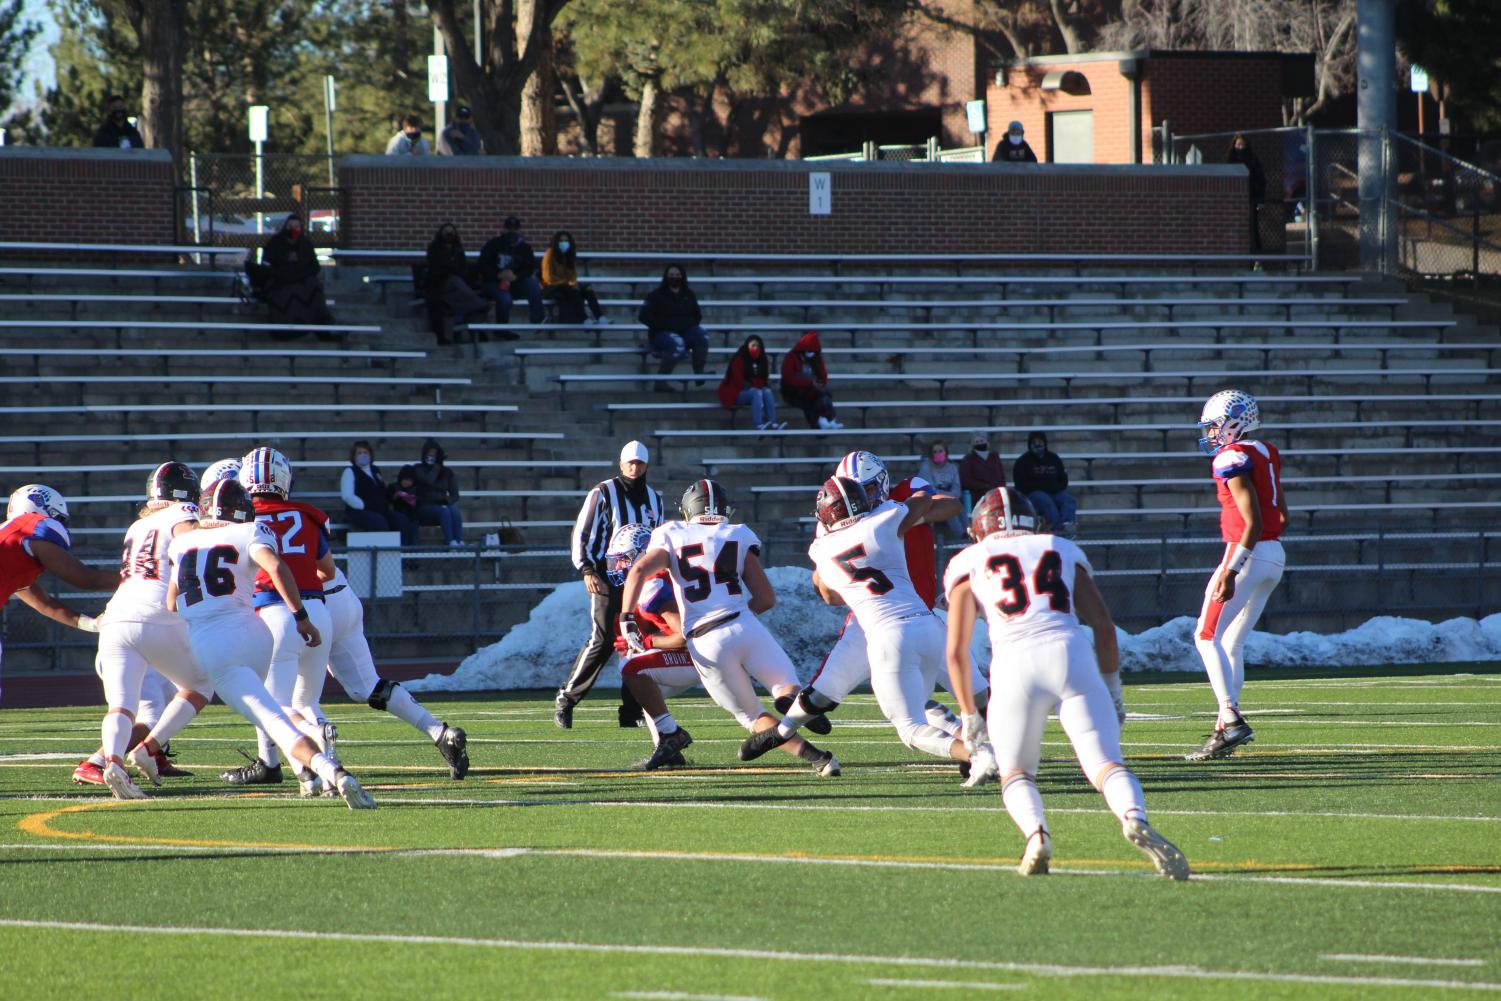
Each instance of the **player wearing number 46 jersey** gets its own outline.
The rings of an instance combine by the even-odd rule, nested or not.
[[[1227,550],[1208,584],[1194,639],[1218,703],[1216,726],[1201,748],[1185,756],[1189,760],[1226,758],[1255,737],[1240,711],[1239,702],[1244,680],[1244,644],[1284,572],[1285,556],[1280,538],[1288,519],[1286,499],[1280,487],[1281,457],[1274,445],[1249,438],[1260,426],[1259,405],[1250,394],[1237,390],[1224,390],[1209,398],[1202,411],[1200,449],[1212,458],[1212,473],[1221,510],[1221,534]]]
[[[1003,804],[1028,841],[1018,871],[1023,875],[1047,874],[1052,847],[1036,782],[1044,728],[1054,708],[1085,774],[1121,822],[1124,837],[1148,856],[1160,873],[1174,879],[1188,879],[1189,867],[1182,854],[1148,824],[1140,783],[1124,765],[1119,742],[1120,725],[1125,715],[1120,693],[1115,627],[1082,551],[1070,540],[1050,534],[1034,534],[1038,520],[1024,495],[1003,486],[984,495],[972,512],[971,536],[977,541],[951,560],[944,580],[950,606],[947,635],[947,666],[962,713],[964,742],[974,747],[987,731],[1000,767]],[[982,607],[989,627],[993,655],[988,717],[981,719],[970,688],[969,647],[977,616]],[[1093,650],[1080,624],[1093,631]]]
[[[652,533],[647,549],[630,570],[622,595],[622,608],[635,609],[647,580],[664,569],[669,572],[690,656],[710,697],[752,733],[775,729],[776,721],[760,704],[752,680],[758,681],[777,697],[795,695],[798,685],[795,671],[784,650],[755,616],[775,605],[776,595],[759,562],[760,539],[747,527],[728,521],[734,510],[723,488],[711,480],[699,480],[685,492],[680,507],[684,521],[660,525]],[[816,774],[828,778],[839,774],[839,764],[833,755],[795,737],[781,746],[812,765]],[[632,651],[645,649],[633,611],[620,615],[621,631]]]

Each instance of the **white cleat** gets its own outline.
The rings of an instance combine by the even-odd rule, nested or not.
[[[130,765],[154,786],[158,786],[162,784],[157,763],[155,756],[148,751],[142,742],[126,754],[126,759]]]
[[[1049,863],[1051,856],[1051,843],[1049,835],[1045,830],[1039,829],[1031,835],[1027,842],[1024,854],[1017,868],[1018,873],[1023,876],[1044,875],[1049,874]]]
[[[815,775],[821,778],[841,777],[842,772],[840,764],[831,752],[825,752],[824,757],[813,764],[813,770]]]
[[[341,766],[337,748],[338,733],[335,725],[325,721],[321,726],[322,735],[320,742],[322,753],[337,767]]]
[[[1123,836],[1151,860],[1160,874],[1174,880],[1188,880],[1190,873],[1190,868],[1185,856],[1177,847],[1163,837],[1144,821],[1128,818],[1123,823]]]
[[[970,763],[970,774],[961,784],[966,788],[975,788],[992,781],[998,779],[998,766],[991,746],[987,743],[981,745],[971,758]]]
[[[297,777],[300,798],[317,798],[323,793],[323,783],[320,777],[309,769],[304,769]]]
[[[144,800],[149,798],[135,783],[120,765],[115,762],[109,762],[103,772],[104,781],[116,800]]]
[[[341,772],[338,778],[337,785],[339,794],[351,810],[366,809],[375,809],[377,804],[372,796],[363,788],[355,777],[346,772]]]

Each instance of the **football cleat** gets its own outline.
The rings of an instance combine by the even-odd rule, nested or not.
[[[1044,830],[1039,828],[1028,840],[1017,870],[1021,876],[1044,875],[1049,874],[1049,863],[1051,856],[1051,844],[1049,834]]]
[[[337,782],[337,788],[340,795],[351,810],[366,809],[376,809],[376,803],[372,796],[368,793],[352,775],[341,770],[338,775]]]
[[[104,785],[103,770],[100,766],[88,760],[83,760],[73,771],[71,779],[73,783],[81,785]]]
[[[103,780],[116,800],[142,800],[147,799],[146,795],[134,782],[118,763],[109,762],[103,770]]]
[[[158,774],[163,777],[191,777],[193,773],[178,767],[173,760],[175,756],[165,744],[155,756]]]
[[[280,764],[272,766],[241,751],[241,755],[248,759],[248,764],[221,773],[221,779],[230,785],[280,784],[283,780],[282,768]]]
[[[317,798],[323,794],[323,783],[320,777],[310,769],[306,769],[296,776],[299,788],[299,797],[304,798]]]
[[[978,542],[993,534],[1031,533],[1038,530],[1040,522],[1030,501],[1025,495],[1009,486],[1002,486],[985,493],[975,504],[971,514],[970,534],[972,539]]]
[[[772,726],[760,731],[754,732],[743,741],[739,750],[739,756],[740,760],[749,762],[757,759],[769,751],[786,743],[791,738],[782,736],[776,727]]]
[[[154,786],[161,786],[160,773],[155,756],[147,750],[143,742],[129,751],[126,756],[128,763]]]
[[[692,744],[692,737],[686,729],[680,727],[671,733],[662,736],[652,755],[643,761],[640,766],[642,770],[651,771],[668,764],[675,758],[682,760],[682,750]]]
[[[338,733],[335,725],[325,721],[321,726],[321,746],[322,752],[337,768],[340,763],[337,748]]]
[[[972,755],[970,762],[970,773],[961,784],[966,788],[975,788],[998,778],[998,766],[992,749],[989,744],[982,744],[977,752]]]
[[[826,778],[839,777],[842,773],[840,765],[832,752],[824,751],[822,757],[812,763],[812,770],[817,777]]]
[[[1215,730],[1209,735],[1200,749],[1185,755],[1185,760],[1196,761],[1219,759],[1228,757],[1234,753],[1237,748],[1254,740],[1254,732],[1243,717],[1238,716],[1230,724],[1224,726],[1217,724]]]
[[[470,766],[467,750],[467,735],[464,729],[450,727],[445,724],[445,728],[435,745],[448,765],[451,779],[463,780]]]
[[[1125,838],[1152,861],[1158,873],[1174,880],[1188,880],[1190,873],[1190,868],[1185,856],[1178,848],[1164,838],[1143,820],[1128,818],[1123,823],[1122,833]]]
[[[564,729],[572,729],[573,719],[574,704],[561,689],[555,697],[554,721],[557,726]]]

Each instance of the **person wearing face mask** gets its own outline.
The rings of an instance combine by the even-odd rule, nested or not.
[[[576,324],[584,322],[586,305],[595,323],[602,326],[609,323],[591,287],[578,281],[576,260],[577,245],[569,231],[558,231],[553,236],[541,262],[542,290],[543,298],[552,298],[558,303],[558,320],[562,323]]]
[[[509,324],[512,304],[517,298],[526,297],[529,305],[528,323],[541,325],[546,319],[541,284],[538,278],[538,262],[532,246],[521,232],[522,221],[514,215],[504,218],[502,233],[490,239],[482,246],[478,261],[478,274],[480,294],[495,302],[497,323]]]
[[[468,261],[456,228],[450,223],[443,223],[427,248],[426,295],[431,327],[440,344],[452,343],[449,333],[450,321],[456,335],[459,328],[483,319],[489,313],[489,304],[477,294],[467,281]]]
[[[1013,465],[1013,487],[1029,498],[1038,516],[1043,517],[1056,533],[1070,539],[1076,537],[1076,501],[1067,490],[1068,476],[1060,457],[1048,449],[1046,434],[1040,431],[1029,433],[1027,450],[1018,457]]]
[[[961,488],[968,495],[966,509],[991,490],[1006,486],[1005,470],[1001,459],[990,451],[987,432],[976,429],[971,438],[971,450],[961,459],[959,471]]]
[[[957,498],[962,494],[958,465],[949,460],[946,442],[936,441],[930,444],[928,452],[919,464],[917,476],[921,480],[927,481],[937,493]],[[941,530],[947,540],[966,540],[967,526],[961,514],[951,518],[934,524],[934,528]]]
[[[1024,138],[1024,127],[1020,121],[1009,122],[1008,131],[998,144],[992,158],[992,162],[1031,163],[1038,163],[1038,158]]]
[[[417,155],[422,156],[429,155],[431,151],[428,143],[422,136],[422,128],[421,119],[412,113],[403,117],[401,129],[388,141],[385,154],[391,156]]]
[[[702,313],[695,292],[689,287],[686,271],[680,264],[673,263],[665,267],[661,283],[646,296],[638,312],[638,319],[647,329],[648,341],[653,352],[661,358],[659,374],[670,374],[680,360],[691,356],[694,373],[702,373],[705,369],[708,351],[708,337],[701,325]],[[657,381],[652,388],[664,393],[668,387]]]
[[[460,495],[455,476],[445,465],[446,454],[435,439],[429,438],[423,444],[419,463],[411,467],[416,489],[418,525],[436,525],[441,527],[446,542],[452,547],[463,546],[463,526],[457,502]]]
[[[314,248],[305,230],[301,217],[293,212],[261,249],[262,265],[247,262],[246,271],[252,284],[266,301],[272,321],[289,324],[331,324],[334,319],[326,303],[320,267]],[[303,331],[277,335],[278,339],[301,337]]]
[[[106,117],[93,135],[92,146],[100,148],[135,149],[145,148],[145,143],[139,131],[129,120],[123,96],[113,95],[108,99]]]
[[[457,108],[455,118],[438,136],[438,155],[481,155],[485,152],[483,138],[473,124],[472,112],[469,106],[460,104]]]
[[[1265,172],[1256,154],[1251,148],[1243,134],[1237,133],[1233,138],[1225,156],[1225,163],[1243,165],[1248,173],[1248,183],[1250,222],[1251,252],[1257,254],[1263,251],[1259,224],[1258,207],[1261,201],[1265,198],[1266,184]],[[1256,262],[1256,266],[1260,268],[1260,262]]]
[[[843,428],[843,424],[835,419],[832,398],[828,390],[829,376],[822,352],[819,334],[809,329],[797,342],[784,358],[781,371],[781,393],[786,402],[801,409],[810,428],[834,430]]]
[[[417,526],[404,514],[391,508],[388,496],[388,489],[381,476],[380,469],[373,463],[373,450],[367,441],[361,440],[353,443],[350,454],[350,464],[341,472],[340,493],[346,506],[345,519],[351,528],[363,531],[394,531],[400,533],[403,546],[415,545],[417,541]]]
[[[731,358],[726,374],[719,387],[718,396],[722,406],[726,409],[749,405],[751,409],[752,428],[765,431],[780,430],[786,427],[786,422],[777,421],[775,400],[769,385],[769,362],[761,337],[751,334]]]

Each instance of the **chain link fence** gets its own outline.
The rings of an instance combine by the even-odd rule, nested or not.
[[[178,189],[177,212],[180,242],[186,244],[257,247],[276,231],[289,213],[300,213],[307,222],[307,230],[315,246],[337,246],[339,228],[339,199],[333,159],[325,155],[278,154],[218,154],[190,152],[185,167],[186,183]]]

